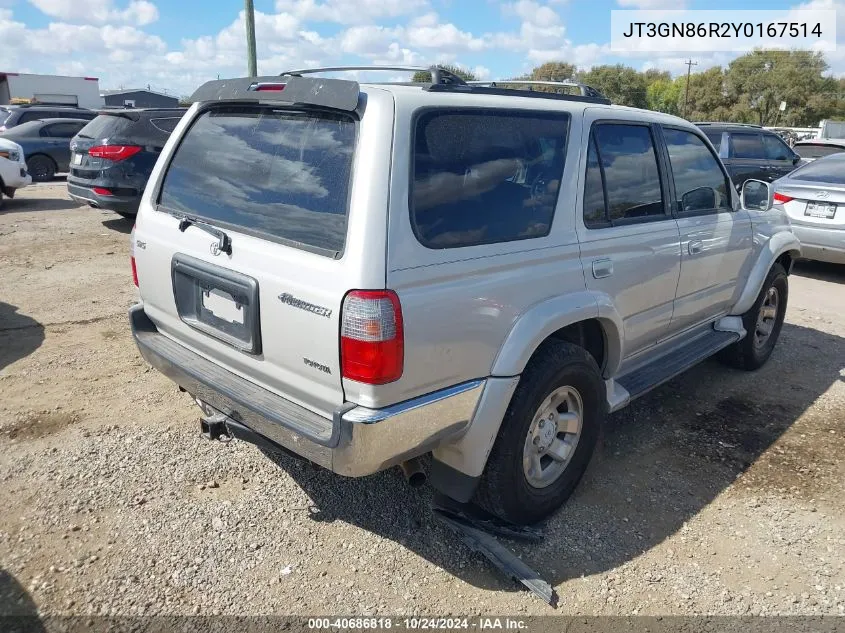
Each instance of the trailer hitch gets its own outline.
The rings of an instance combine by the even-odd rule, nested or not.
[[[436,492],[432,506],[433,514],[449,528],[471,549],[487,558],[493,565],[510,578],[521,583],[533,593],[554,608],[557,608],[559,598],[554,588],[535,571],[499,542],[494,536],[498,536],[531,542],[539,542],[543,537],[543,531],[529,526],[521,526],[504,521],[474,504],[458,502]]]

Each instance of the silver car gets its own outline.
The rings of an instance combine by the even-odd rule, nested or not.
[[[845,153],[839,153],[817,159],[775,182],[774,202],[783,206],[790,218],[794,232],[802,244],[802,255],[808,259],[845,265]]]
[[[432,68],[432,83],[401,85],[306,77],[327,68],[272,77],[218,80],[202,86],[162,152],[143,195],[133,238],[133,271],[142,302],[131,310],[132,329],[143,357],[194,397],[204,413],[201,428],[211,437],[224,434],[296,453],[343,476],[363,476],[397,465],[420,475],[418,457],[431,453],[431,486],[457,502],[473,501],[511,523],[532,523],[555,511],[573,491],[591,459],[604,417],[713,354],[733,366],[752,371],[767,362],[781,333],[788,293],[788,272],[801,251],[783,208],[773,208],[771,184],[748,179],[740,197],[706,135],[688,121],[670,115],[611,105],[605,98],[473,85]]]

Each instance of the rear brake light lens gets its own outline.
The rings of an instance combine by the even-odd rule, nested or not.
[[[793,200],[794,198],[783,194],[778,192],[773,194],[773,199],[775,203],[781,203],[781,204],[789,202]]]
[[[102,158],[114,161],[119,161],[124,160],[140,152],[144,148],[134,145],[102,145],[93,147],[88,150],[89,156],[98,158]]]
[[[255,84],[250,88],[254,91],[283,91],[285,88],[285,84],[259,83],[261,84]]]
[[[113,194],[110,190],[105,188],[99,187],[95,187],[91,190],[96,194],[102,196],[112,196]]]
[[[343,301],[341,332],[341,371],[344,378],[372,385],[384,384],[395,381],[402,376],[404,360],[404,339],[402,313],[399,299],[395,292],[388,290],[375,291],[350,291]]]

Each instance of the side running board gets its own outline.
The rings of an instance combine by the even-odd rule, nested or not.
[[[741,339],[741,334],[734,331],[725,331],[713,330],[692,341],[679,349],[658,358],[624,376],[617,378],[616,382],[629,392],[631,400],[643,395],[680,374],[724,348]]]

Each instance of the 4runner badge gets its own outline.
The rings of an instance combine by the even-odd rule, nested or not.
[[[284,293],[277,296],[281,302],[296,308],[301,309],[326,318],[330,318],[333,310],[316,305],[297,298],[288,293]]]

